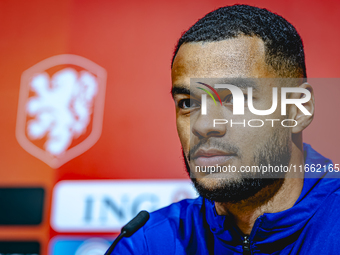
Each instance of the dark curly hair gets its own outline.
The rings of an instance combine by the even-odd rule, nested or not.
[[[176,45],[172,61],[173,63],[177,53],[182,44],[193,42],[211,42],[234,38],[240,35],[251,36],[257,36],[263,40],[265,47],[265,62],[275,70],[280,77],[302,77],[307,78],[306,74],[305,59],[303,45],[301,38],[295,28],[286,20],[282,17],[267,10],[247,5],[234,5],[232,6],[223,7],[209,13],[199,20],[183,34]]]

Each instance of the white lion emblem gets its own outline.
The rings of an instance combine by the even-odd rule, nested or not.
[[[27,128],[28,136],[33,140],[40,139],[47,135],[47,140],[44,146],[46,151],[55,156],[61,156],[69,147],[73,139],[78,137],[85,132],[89,123],[92,112],[93,101],[98,89],[98,83],[96,77],[87,71],[80,71],[79,73],[72,68],[66,68],[53,75],[51,79],[46,72],[40,73],[34,76],[30,84],[31,90],[35,92],[36,96],[30,99],[26,106],[27,113],[35,118],[29,121]]]

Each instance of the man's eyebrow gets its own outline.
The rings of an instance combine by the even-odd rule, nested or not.
[[[255,79],[243,78],[229,78],[227,79],[221,79],[221,80],[217,82],[215,81],[213,85],[210,85],[214,88],[216,83],[217,84],[228,84],[233,85],[242,89],[246,89],[246,88],[251,87],[255,90],[258,89],[258,84]],[[194,96],[194,93],[191,91],[190,93],[190,89],[184,86],[180,85],[179,85],[172,87],[171,93],[173,98],[176,94],[181,94],[190,95]],[[225,88],[215,88],[216,91],[221,91],[225,90]]]
[[[179,94],[183,94],[190,95],[190,90],[187,88],[183,86],[175,86],[177,87],[172,87],[172,88],[171,92],[173,99],[175,95]]]

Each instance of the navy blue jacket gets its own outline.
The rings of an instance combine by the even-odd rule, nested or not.
[[[201,197],[182,201],[151,213],[149,221],[130,238],[124,238],[120,241],[112,254],[136,254],[140,255],[149,254],[161,255],[198,254],[306,254],[310,255],[317,254],[340,254],[340,178],[340,173],[330,172],[324,173],[324,169],[319,173],[310,173],[305,175],[303,190],[300,196],[292,208],[278,213],[265,213],[257,219],[249,237],[244,236],[227,216],[217,215],[213,202]],[[304,148],[306,155],[305,165],[315,164],[328,165],[332,166],[332,162],[316,152],[310,146],[305,144]]]

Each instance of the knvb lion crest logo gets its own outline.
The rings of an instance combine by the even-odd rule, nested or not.
[[[93,146],[97,141],[101,135],[105,94],[106,76],[106,70],[86,58],[74,55],[66,54],[51,57],[42,61],[28,69],[22,73],[16,131],[16,136],[19,143],[27,152],[41,160],[53,168],[57,168],[70,160],[83,153]]]

